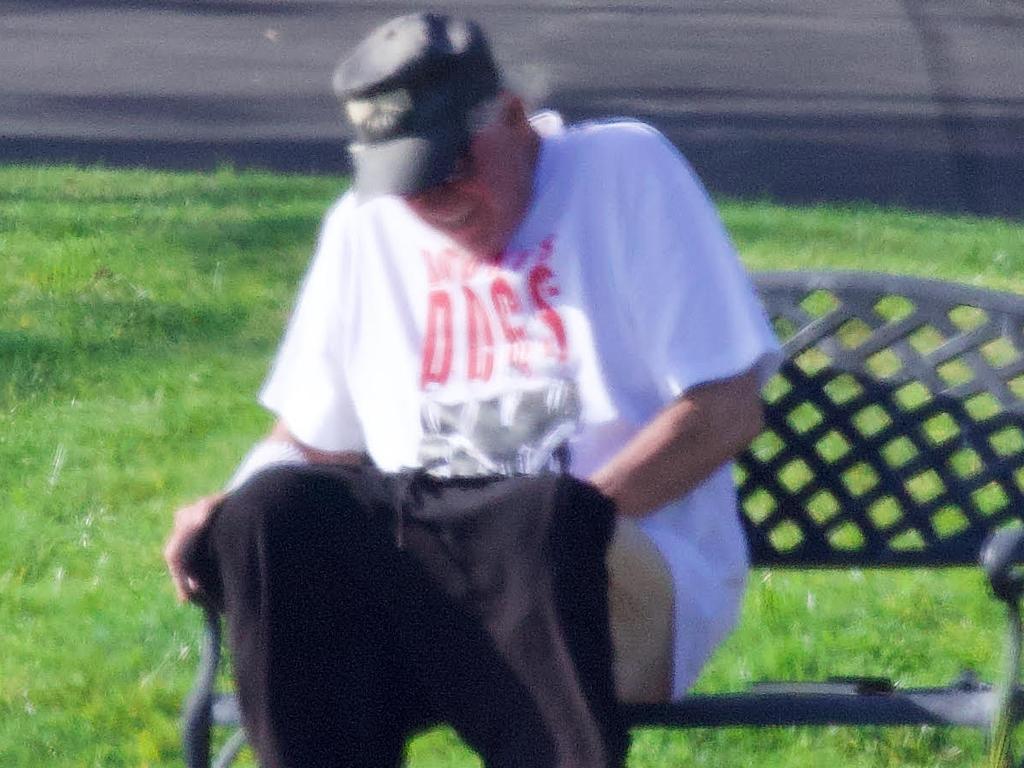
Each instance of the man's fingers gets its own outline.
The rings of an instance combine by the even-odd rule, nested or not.
[[[189,575],[179,561],[168,562],[168,565],[176,595],[179,602],[187,602],[202,594],[202,588],[198,581]]]
[[[165,551],[165,557],[177,598],[181,602],[185,602],[189,600],[191,586],[190,582],[194,584],[194,580],[187,576],[181,563],[178,554],[178,547],[169,544]]]
[[[178,600],[184,603],[202,594],[201,584],[188,573],[183,560],[183,554],[189,545],[205,528],[209,521],[214,507],[223,496],[218,494],[201,498],[194,503],[175,510],[173,528],[164,548],[164,556]]]
[[[185,581],[187,598],[190,601],[202,603],[205,595],[205,591],[200,583],[191,577],[186,577]]]

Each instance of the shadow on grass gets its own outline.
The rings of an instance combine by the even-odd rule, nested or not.
[[[103,381],[113,378],[112,373],[132,366],[143,373],[158,361],[167,363],[179,358],[193,359],[209,353],[211,349],[234,351],[247,357],[269,354],[273,347],[272,332],[265,338],[255,338],[242,332],[250,314],[239,305],[188,307],[171,304],[144,305],[125,301],[89,302],[75,318],[63,318],[42,328],[19,330],[0,330],[0,359],[5,361],[5,372],[0,390],[0,404],[13,405],[34,395],[75,390],[82,381]]]

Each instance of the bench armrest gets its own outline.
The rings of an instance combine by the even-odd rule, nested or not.
[[[186,765],[190,768],[208,768],[210,754],[210,732],[212,724],[212,705],[215,697],[214,688],[220,657],[221,633],[219,616],[212,610],[204,607],[205,621],[205,628],[202,646],[199,672],[193,688],[186,702],[183,713],[183,739]]]
[[[1014,726],[1021,716],[1017,695],[1019,687],[1023,631],[1021,619],[1020,601],[1024,588],[1024,530],[1015,528],[994,531],[986,540],[980,553],[980,563],[989,580],[991,588],[996,597],[1005,603],[1007,611],[1007,631],[1004,666],[999,686],[999,703],[990,733],[990,765],[1000,768],[1008,768],[1012,765],[1011,748],[1011,736]]]
[[[980,555],[980,563],[988,578],[994,594],[1001,600],[1009,604],[1017,604],[1024,593],[1024,529],[1014,528],[994,531],[986,540]]]

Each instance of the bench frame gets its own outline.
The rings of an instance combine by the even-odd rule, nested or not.
[[[826,682],[756,684],[746,692],[689,696],[676,703],[623,707],[629,726],[706,727],[812,725],[958,725],[982,729],[989,734],[991,768],[1011,767],[1010,734],[1024,715],[1024,689],[1020,685],[1022,630],[1020,603],[1024,588],[1024,365],[1024,296],[931,280],[866,272],[760,272],[753,279],[784,346],[785,362],[766,392],[766,429],[738,461],[739,494],[754,567],[805,568],[946,567],[980,564],[1006,612],[1005,663],[995,685],[980,682],[968,671],[945,687],[905,689],[876,678],[830,680]],[[188,768],[209,768],[213,726],[236,727],[211,764],[217,768],[229,765],[244,744],[235,697],[215,690],[221,643],[220,619],[207,611],[199,674],[184,711],[184,750]]]

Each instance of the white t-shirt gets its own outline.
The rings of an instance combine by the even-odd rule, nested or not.
[[[375,198],[361,203],[349,192],[328,212],[314,259],[261,399],[301,441],[320,450],[363,450],[384,471],[428,465],[439,475],[534,471],[548,465],[555,447],[567,443],[570,472],[587,478],[661,409],[694,385],[735,375],[756,366],[765,380],[778,362],[778,344],[711,202],[687,163],[660,133],[639,122],[620,121],[557,129],[542,139],[531,207],[501,259],[490,265],[471,262],[449,238],[423,224],[398,197]],[[688,659],[677,656],[675,692],[680,696],[735,618],[747,567],[746,548],[738,518],[730,466],[725,466],[692,493],[640,521],[668,562],[677,586],[677,639],[689,644]]]

